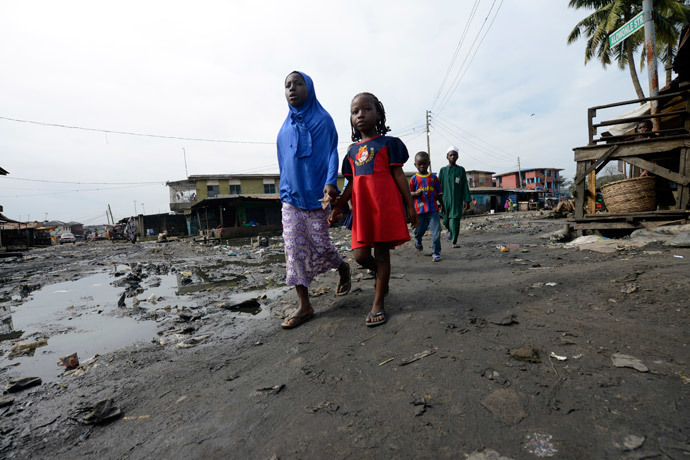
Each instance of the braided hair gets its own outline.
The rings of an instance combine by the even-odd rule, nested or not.
[[[378,135],[384,135],[391,130],[386,124],[386,119],[385,110],[382,104],[376,96],[371,93],[367,92],[363,92],[356,95],[353,100],[360,96],[366,96],[371,97],[374,101],[374,103],[377,113],[381,115],[376,124],[376,131]],[[362,139],[362,135],[360,131],[356,129],[352,123],[352,119],[350,116],[351,130],[351,138],[354,143]]]

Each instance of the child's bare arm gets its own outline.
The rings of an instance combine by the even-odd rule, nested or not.
[[[352,192],[352,181],[349,181],[341,195],[337,200],[335,205],[332,210],[328,220],[330,224],[338,220],[342,214],[342,209],[345,204],[350,200]]]
[[[391,166],[391,172],[396,183],[405,202],[410,223],[412,228],[416,228],[418,224],[418,217],[405,175],[401,166]]]

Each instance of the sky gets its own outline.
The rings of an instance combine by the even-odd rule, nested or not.
[[[567,34],[589,12],[567,8],[567,1],[539,0],[490,0],[272,1],[68,1],[29,1],[1,3],[0,16],[0,166],[11,174],[0,177],[0,204],[10,219],[77,221],[88,225],[105,224],[108,205],[116,220],[138,213],[169,213],[169,191],[165,183],[200,174],[278,173],[275,138],[288,112],[283,80],[293,69],[312,76],[317,98],[333,117],[339,134],[341,160],[350,141],[349,106],[354,95],[365,90],[374,93],[385,106],[390,134],[402,138],[411,154],[426,149],[426,111],[430,110],[430,147],[433,172],[446,164],[445,153],[451,144],[460,148],[459,164],[466,168],[500,173],[521,168],[563,168],[562,174],[571,179],[575,172],[572,148],[587,144],[587,107],[636,98],[628,71],[584,61],[584,40],[567,46]],[[643,88],[649,87],[645,71],[639,73]],[[414,171],[411,159],[403,169]]]

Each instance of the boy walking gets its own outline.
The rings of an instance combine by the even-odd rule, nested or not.
[[[440,183],[444,192],[443,199],[445,210],[443,218],[444,224],[449,232],[449,240],[452,240],[452,247],[455,248],[461,247],[456,243],[459,235],[460,221],[464,210],[468,210],[471,196],[466,176],[466,172],[464,168],[456,164],[458,157],[458,151],[457,147],[451,146],[447,153],[448,165],[440,169],[439,174]]]
[[[423,250],[422,238],[428,228],[431,228],[432,240],[432,258],[435,263],[441,260],[440,254],[441,250],[440,235],[441,231],[438,205],[440,205],[441,213],[444,213],[444,205],[442,199],[442,191],[440,183],[436,175],[428,172],[430,161],[428,153],[421,151],[416,154],[414,164],[418,171],[410,180],[409,186],[410,186],[411,195],[415,201],[415,205],[419,220],[419,225],[414,229],[415,247],[419,251]]]

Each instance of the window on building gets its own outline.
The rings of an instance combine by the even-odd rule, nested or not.
[[[275,194],[276,192],[275,183],[264,183],[264,193],[267,194]]]
[[[237,194],[237,195],[241,194],[241,185],[237,184],[230,184],[229,187],[229,193],[232,194]]]
[[[207,193],[208,197],[213,197],[218,196],[220,191],[219,189],[219,185],[207,185]]]
[[[485,178],[484,176],[480,176],[479,179],[479,184],[480,186],[484,186],[485,184]]]

